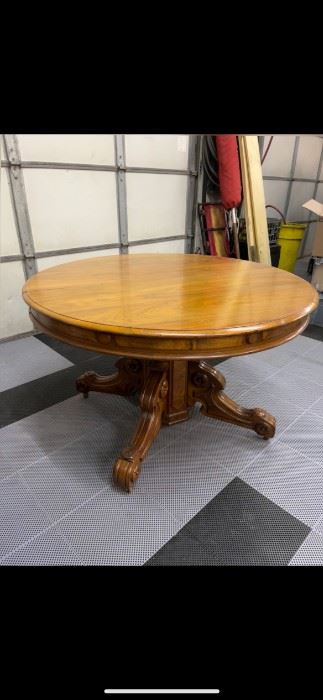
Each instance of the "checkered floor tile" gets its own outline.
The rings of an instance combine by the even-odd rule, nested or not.
[[[243,405],[264,407],[277,418],[277,431],[274,439],[266,442],[250,431],[203,417],[196,406],[190,420],[176,426],[162,428],[144,462],[141,475],[130,497],[116,488],[112,480],[113,463],[136,425],[139,413],[135,400],[92,393],[87,401],[75,391],[75,378],[89,368],[106,375],[111,373],[117,359],[71,347],[41,334],[31,337],[0,344],[0,563],[4,566],[112,566],[321,566],[323,547],[323,328],[310,326],[304,334],[283,346],[255,355],[221,361],[221,369],[227,380],[226,393]]]

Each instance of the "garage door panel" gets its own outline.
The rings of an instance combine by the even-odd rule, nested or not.
[[[127,178],[128,223],[129,241],[174,236],[185,235],[186,198],[188,178],[180,175],[164,175],[140,174],[128,173]]]
[[[290,175],[293,153],[295,142],[295,135],[275,135],[262,167],[264,176],[265,175],[289,177]],[[269,138],[267,135],[264,141],[264,153],[268,144]]]
[[[149,167],[179,170],[184,170],[188,168],[188,155],[189,135],[152,135],[125,135],[126,159],[127,166],[134,167]]]
[[[105,165],[114,165],[115,161],[114,142],[114,138],[112,134],[103,135],[97,134],[19,134],[18,139],[22,161],[34,161],[68,163],[75,163]]]
[[[272,205],[284,212],[288,188],[288,182],[284,181],[278,181],[264,180],[264,184],[265,200],[266,205]],[[266,209],[268,219],[269,218],[274,218],[279,219],[281,218],[280,214],[271,208]]]
[[[307,222],[309,215],[309,211],[301,205],[313,197],[314,183],[302,182],[293,182],[291,190],[291,195],[290,202],[287,214],[287,220],[293,222],[293,221],[298,222]]]
[[[312,179],[316,180],[322,146],[322,139],[316,136],[301,136],[300,139],[295,170],[295,177],[299,177]]]
[[[0,317],[0,338],[5,338],[32,330],[33,328],[29,318],[28,308],[22,298],[22,288],[25,282],[25,278],[22,263],[19,261],[0,264],[0,296],[1,300]]]
[[[24,169],[24,175],[28,206],[36,252],[42,251],[118,242],[118,231],[116,197],[116,182],[115,173],[65,170]]]

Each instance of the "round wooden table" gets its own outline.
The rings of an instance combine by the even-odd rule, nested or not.
[[[316,290],[307,282],[288,272],[262,264],[227,258],[179,254],[133,254],[90,258],[53,267],[35,275],[26,282],[23,289],[24,300],[30,307],[30,315],[34,327],[67,343],[103,353],[122,355],[117,364],[117,374],[107,377],[88,371],[77,380],[77,389],[87,397],[90,390],[125,395],[140,392],[141,419],[129,447],[125,448],[114,466],[114,480],[128,491],[139,474],[141,463],[162,423],[170,425],[188,419],[192,405],[199,401],[202,414],[255,430],[262,438],[271,438],[275,432],[275,419],[262,408],[244,409],[224,394],[225,379],[219,371],[205,362],[205,358],[229,357],[261,351],[284,343],[303,331],[319,299]]]

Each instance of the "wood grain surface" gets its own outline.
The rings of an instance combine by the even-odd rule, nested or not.
[[[235,259],[183,254],[135,254],[137,255],[99,257],[63,264],[38,273],[27,281],[23,289],[24,300],[31,308],[31,318],[37,328],[73,344],[112,353],[141,357],[204,357],[252,352],[274,346],[295,336],[307,325],[310,315],[318,303],[318,293],[309,283],[292,274],[271,266]]]

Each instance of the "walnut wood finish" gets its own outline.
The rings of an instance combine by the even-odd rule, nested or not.
[[[87,259],[50,268],[30,278],[23,287],[23,297],[31,309],[31,319],[35,327],[66,342],[97,351],[140,358],[173,359],[195,359],[246,354],[273,347],[292,338],[303,330],[308,322],[310,314],[318,304],[318,294],[310,284],[288,272],[258,263],[228,258],[178,254],[134,254],[126,256],[110,256]]]
[[[117,394],[126,396],[136,392],[142,386],[143,380],[143,367],[141,361],[134,359],[122,358],[116,364],[118,372],[110,376],[102,376],[92,371],[86,372],[76,380],[76,387],[78,391],[83,393],[84,397],[87,398],[89,391]]]
[[[123,451],[114,468],[114,480],[129,492],[139,473],[141,463],[162,423],[169,425],[188,419],[194,402],[202,403],[201,411],[204,415],[252,429],[264,438],[273,437],[275,430],[275,419],[262,409],[244,409],[224,394],[225,381],[220,372],[201,360],[210,357],[225,357],[253,353],[284,343],[303,331],[319,301],[318,293],[310,284],[290,273],[262,264],[234,259],[192,255],[134,254],[136,255],[98,257],[53,267],[30,278],[23,287],[23,298],[30,308],[30,316],[34,327],[67,343],[99,352],[126,356],[117,363],[117,373],[108,378],[88,371],[77,380],[77,389],[87,396],[90,390],[125,395],[140,391],[141,419],[130,446]]]
[[[265,438],[273,437],[275,432],[275,419],[261,408],[244,409],[224,394],[225,379],[220,371],[210,366],[205,362],[185,361],[135,361],[121,358],[117,364],[120,372],[110,377],[100,376],[93,372],[87,372],[76,381],[77,390],[88,396],[88,391],[95,391],[125,395],[141,390],[140,403],[142,415],[137,429],[129,447],[124,450],[114,466],[114,480],[125,490],[130,492],[134,481],[138,478],[142,461],[159,430],[162,423],[170,425],[190,418],[190,410],[197,401],[202,404],[201,411],[204,415],[254,430],[259,435]]]
[[[270,438],[274,436],[276,423],[275,419],[267,412],[263,409],[258,408],[250,409],[243,408],[227,396],[223,391],[226,382],[224,377],[220,371],[202,361],[198,363],[192,362],[189,363],[189,389],[188,396],[189,404],[192,405],[197,401],[202,403],[201,411],[203,415],[239,425],[243,427],[252,429],[261,436],[265,438]]]
[[[148,368],[142,392],[140,398],[140,406],[142,414],[139,424],[131,442],[130,446],[123,450],[121,455],[115,464],[113,474],[115,482],[119,484],[126,491],[130,492],[134,481],[138,478],[142,461],[154,439],[159,431],[162,420],[162,416],[166,403],[166,397],[168,389],[167,370],[162,362],[158,365]]]
[[[187,386],[188,380],[187,361],[183,360],[177,361],[168,362],[168,391],[166,407],[163,414],[163,424],[172,425],[176,423],[189,419],[189,413],[187,399]]]

